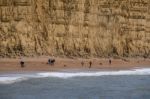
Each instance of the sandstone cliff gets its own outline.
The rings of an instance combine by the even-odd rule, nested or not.
[[[97,56],[101,57],[112,56],[116,55],[119,56],[125,56],[130,57],[141,56],[150,57],[150,0],[0,0],[0,56],[14,56],[25,55],[29,56],[36,55],[49,55],[62,56],[60,55],[69,56],[75,56],[79,57],[84,56]]]

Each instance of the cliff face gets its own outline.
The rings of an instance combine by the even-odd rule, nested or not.
[[[28,56],[37,55],[54,55],[58,56],[62,55],[69,56],[109,56],[113,55],[124,56],[150,56],[150,0],[0,0],[0,56],[7,56],[30,55]]]

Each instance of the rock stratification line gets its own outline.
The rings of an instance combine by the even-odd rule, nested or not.
[[[103,57],[116,55],[121,56],[132,57],[139,56],[150,57],[150,1],[148,0],[0,0],[0,56],[11,56],[28,55],[26,56],[38,55],[73,56],[83,57],[92,56],[99,56]]]

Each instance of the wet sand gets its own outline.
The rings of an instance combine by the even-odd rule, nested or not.
[[[72,70],[76,69],[81,70],[115,70],[129,69],[136,68],[150,68],[150,59],[139,58],[135,59],[127,58],[129,59],[111,59],[113,63],[109,64],[109,59],[103,59],[105,58],[97,59],[99,58],[88,59],[74,58],[76,59],[62,58],[55,58],[56,61],[54,66],[47,64],[48,57],[40,57],[38,58],[24,58],[25,63],[25,67],[23,68],[21,68],[20,64],[20,60],[19,58],[15,59],[3,58],[0,59],[0,71],[1,73],[5,72],[15,72],[38,71],[53,71],[68,70]],[[91,68],[89,68],[90,66],[89,62],[90,62],[91,60],[92,64]],[[80,64],[83,62],[85,64]]]

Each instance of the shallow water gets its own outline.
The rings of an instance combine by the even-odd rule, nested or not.
[[[64,78],[60,77],[49,76],[44,78],[41,77],[37,78],[32,78],[20,81],[21,82],[14,82],[10,84],[0,84],[0,99],[150,99],[150,75],[106,75],[96,76],[92,75],[84,76],[85,74],[81,76],[77,75],[73,77]],[[32,73],[32,77],[34,76]],[[27,76],[25,77],[29,77],[29,75]]]

